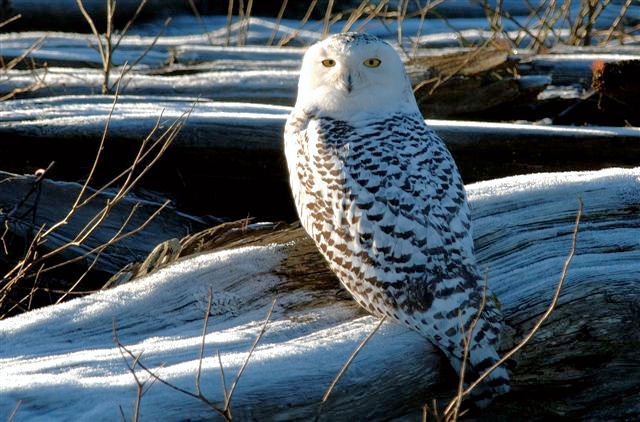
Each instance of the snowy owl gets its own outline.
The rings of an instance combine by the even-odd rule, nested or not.
[[[416,103],[404,66],[394,49],[387,43],[367,34],[341,33],[310,46],[304,57],[300,74],[297,101],[286,123],[284,138],[291,188],[301,222],[341,282],[359,304],[374,315],[392,318],[419,332],[443,351],[458,371],[464,352],[463,339],[481,305],[484,285],[476,263],[466,194],[457,167],[443,142],[425,123]],[[501,326],[499,314],[492,301],[488,300],[472,334],[466,380],[472,380],[499,360],[496,350]],[[476,404],[485,405],[496,395],[508,391],[508,375],[505,369],[498,367],[475,394]]]

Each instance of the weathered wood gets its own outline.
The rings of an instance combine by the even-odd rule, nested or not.
[[[47,179],[37,181],[37,177],[12,174],[0,171],[0,221],[4,230],[6,221],[8,231],[3,239],[8,249],[14,253],[23,251],[20,245],[29,244],[35,234],[42,226],[45,230],[64,218],[69,211],[81,189],[81,184],[70,182],[58,182]],[[98,257],[92,269],[112,274],[130,262],[142,259],[148,255],[155,245],[173,237],[180,237],[203,228],[206,223],[202,220],[179,212],[170,206],[165,208],[141,231],[123,239],[107,248],[100,254],[92,253],[78,263],[81,267],[85,267]],[[162,202],[147,199],[130,194],[111,210],[108,216],[88,238],[80,245],[70,247],[60,253],[57,259],[61,261],[75,258],[105,244],[121,230],[123,234],[138,228],[161,207]],[[94,217],[98,215],[108,201],[114,198],[115,192],[113,188],[99,194],[91,201],[74,212],[68,223],[60,226],[39,249],[41,255],[72,241]],[[97,191],[89,187],[82,198],[87,198]],[[0,259],[6,260],[4,253],[0,253]],[[128,222],[126,218],[135,210]]]
[[[593,67],[593,80],[592,85],[593,89],[602,94],[617,100],[622,103],[631,107],[640,104],[640,80],[637,78],[640,73],[640,59],[636,60],[632,60],[606,63],[604,62],[594,62]]]
[[[241,218],[251,215],[272,218],[293,218],[295,214],[291,205],[287,173],[282,152],[283,125],[290,109],[286,107],[201,101],[172,145],[169,153],[159,161],[143,184],[146,188],[171,194],[182,208],[191,213]],[[535,171],[594,169],[610,166],[635,166],[640,152],[640,130],[632,128],[606,128],[549,127],[536,125],[426,120],[448,143],[466,182]],[[88,96],[9,101],[0,103],[0,167],[12,171],[33,171],[56,160],[54,178],[77,181],[88,173],[112,103],[112,97]],[[139,144],[163,112],[163,127],[191,108],[191,100],[182,98],[121,96],[116,106],[103,156],[105,166],[98,169],[98,180],[102,182],[123,166],[123,157],[133,157]]]
[[[18,67],[32,67],[31,58],[37,67],[46,64],[50,66],[85,67],[102,68],[102,60],[97,49],[95,36],[90,34],[47,32],[41,31],[39,32],[24,32],[0,34],[0,55],[7,61],[14,58],[19,57],[34,46],[38,46],[30,52],[28,63],[20,63]],[[141,67],[146,66],[160,67],[168,62],[170,58],[169,48],[181,42],[185,42],[185,37],[163,37],[158,40],[151,50],[141,57],[147,48],[152,45],[154,37],[125,36],[118,47],[112,52],[111,61],[114,66],[120,66],[126,63],[132,64],[138,60]],[[198,42],[198,39],[190,39],[191,42]],[[203,36],[202,42],[206,42]]]
[[[175,61],[188,64],[193,63],[208,62],[212,62],[220,60],[245,60],[249,63],[253,61],[266,62],[293,61],[300,63],[306,49],[301,47],[276,47],[266,48],[262,46],[230,47],[202,45],[184,45],[173,48],[173,56]]]
[[[130,95],[159,96],[169,98],[177,96],[200,97],[204,99],[224,101],[251,102],[269,104],[293,105],[297,90],[298,70],[249,70],[239,62],[226,62],[219,66],[225,69],[221,71],[203,71],[194,73],[172,69],[178,75],[150,75],[134,71],[126,73],[120,83],[120,93]],[[20,98],[38,98],[65,95],[86,95],[99,94],[104,77],[102,71],[91,69],[83,69],[81,78],[78,77],[78,70],[73,68],[51,68],[35,70],[17,70],[6,72],[0,80],[0,96],[7,95],[16,90],[22,90],[40,81],[41,89],[24,92],[16,95]],[[121,74],[120,69],[114,69],[110,75],[109,86],[115,86]]]
[[[454,76],[449,78],[444,78],[442,83],[437,78],[433,82],[421,84],[415,93],[418,104],[422,112],[434,118],[471,116],[494,109],[499,106],[528,103],[535,100],[538,94],[544,90],[550,83],[551,79],[545,76],[536,76],[515,78],[511,77],[497,79],[495,78],[478,76],[474,77]]]
[[[519,66],[519,69],[522,74],[535,74],[548,73],[552,79],[552,84],[557,85],[561,85],[580,84],[586,88],[590,87],[592,80],[592,66],[595,61],[601,61],[606,63],[624,60],[636,60],[640,59],[640,51],[633,54],[613,54],[591,53],[563,54],[542,54],[531,57],[530,61],[523,60]]]
[[[111,337],[114,324],[121,342],[163,379],[193,392],[203,320],[209,288],[213,290],[213,304],[205,346],[202,380],[203,393],[217,404],[224,400],[216,351],[220,351],[228,383],[241,365],[274,296],[278,300],[265,335],[251,359],[232,400],[234,418],[241,420],[310,420],[318,414],[321,396],[342,363],[377,321],[363,313],[344,292],[300,227],[271,231],[252,232],[229,243],[220,242],[218,252],[183,258],[169,267],[116,289],[0,322],[0,365],[6,381],[0,386],[0,417],[4,417],[21,399],[20,418],[59,418],[66,412],[110,418],[135,400],[135,383]],[[532,420],[566,419],[632,420],[638,417],[640,366],[637,350],[640,333],[638,318],[640,259],[640,215],[638,211],[640,169],[602,172],[534,175],[468,185],[479,264],[488,270],[489,285],[499,300],[508,326],[504,349],[522,337],[548,305],[570,247],[578,196],[585,202],[577,249],[556,311],[528,346],[510,362],[512,392],[496,400],[486,411],[473,414],[474,420]],[[442,405],[454,393],[457,377],[445,359],[423,338],[399,325],[387,321],[346,371],[321,413],[321,420],[378,420],[398,417],[418,419],[421,406],[436,397]],[[141,398],[142,419],[212,419],[216,415],[201,402],[156,383]],[[143,369],[136,370],[139,378],[148,379]]]

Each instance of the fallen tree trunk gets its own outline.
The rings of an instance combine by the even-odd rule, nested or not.
[[[235,62],[238,67],[243,67],[242,71],[231,69],[220,71],[205,71],[194,73],[178,71],[172,75],[153,75],[134,72],[127,72],[120,82],[120,93],[126,95],[164,97],[167,101],[176,96],[199,97],[215,101],[248,102],[282,105],[293,105],[297,90],[298,70],[248,70],[240,63]],[[6,72],[4,80],[0,80],[0,96],[7,95],[17,91],[18,98],[36,98],[62,96],[87,96],[100,92],[100,87],[104,79],[102,71],[84,68],[82,78],[78,79],[77,68],[49,68],[34,71],[28,70],[17,70]],[[110,75],[109,86],[115,86],[122,72],[114,69]],[[27,88],[37,84],[39,88],[34,91]],[[222,67],[235,66],[227,62]]]
[[[542,54],[531,57],[530,60],[524,61],[518,66],[519,70],[522,74],[550,74],[552,85],[566,85],[577,84],[581,85],[586,89],[590,88],[592,81],[592,67],[595,61],[600,61],[606,63],[615,62],[625,60],[636,60],[640,59],[640,51],[636,49],[633,53],[621,54],[586,53],[564,54]]]
[[[203,228],[206,224],[202,220],[179,212],[173,207],[162,207],[163,202],[160,198],[149,199],[129,194],[112,208],[105,219],[85,241],[61,251],[56,258],[59,262],[85,256],[78,264],[85,269],[95,259],[93,270],[113,274],[130,262],[145,258],[155,245],[171,238],[183,236]],[[58,182],[29,175],[23,176],[0,171],[0,223],[4,247],[13,253],[24,250],[16,245],[28,245],[42,226],[45,230],[64,219],[74,203],[82,188],[82,184],[70,182]],[[107,202],[114,199],[116,191],[112,188],[96,194],[95,198],[74,212],[68,222],[56,229],[38,249],[41,255],[70,243],[91,224],[106,206]],[[117,242],[110,242],[115,236],[133,231],[131,235]],[[97,191],[89,187],[82,198],[86,199]],[[99,253],[90,251],[107,244],[111,245]],[[0,261],[8,258],[4,253],[0,253]],[[144,230],[135,230],[144,225]]]
[[[200,101],[171,147],[170,152],[157,163],[143,182],[146,188],[173,194],[181,208],[193,213],[242,218],[248,214],[275,219],[295,216],[290,200],[287,172],[282,153],[283,126],[290,109],[278,106]],[[576,169],[596,169],[609,166],[635,166],[640,152],[640,129],[630,128],[593,127],[586,128],[452,121],[426,120],[442,136],[453,153],[465,181],[469,182],[522,173]],[[0,167],[12,171],[34,170],[48,165],[51,160],[57,161],[54,174],[56,179],[77,180],[88,173],[112,103],[112,98],[88,96],[9,101],[0,104]],[[190,108],[193,100],[181,98],[121,96],[115,108],[103,157],[106,166],[98,169],[98,181],[107,180],[123,166],[122,157],[134,157],[140,142],[152,128],[162,113],[164,127]]]
[[[134,367],[138,378],[146,382],[139,415],[145,419],[212,419],[217,415],[201,401],[154,381],[140,363],[170,384],[194,393],[194,377],[202,364],[201,391],[213,403],[222,407],[224,399],[216,350],[220,352],[228,386],[247,356],[246,352],[258,334],[273,298],[278,299],[263,337],[254,352],[231,400],[234,418],[241,420],[308,420],[320,415],[320,420],[373,420],[418,416],[422,405],[436,398],[443,404],[454,392],[458,378],[445,359],[427,340],[395,323],[386,322],[350,366],[321,410],[319,403],[323,393],[349,354],[377,322],[345,295],[308,238],[299,227],[250,233],[212,247],[218,251],[184,258],[169,267],[115,289],[0,321],[0,367],[5,381],[0,386],[0,417],[6,417],[19,400],[18,418],[32,419],[113,418],[136,401],[136,385],[125,361]],[[639,170],[613,170],[602,172],[534,175],[480,183],[468,187],[478,257],[509,326],[503,348],[522,338],[549,303],[570,247],[579,195],[584,205],[576,252],[556,310],[527,347],[510,363],[512,392],[496,400],[488,409],[473,416],[477,420],[621,419],[636,419],[639,415],[640,360],[637,352],[640,257]],[[207,336],[201,336],[209,289],[213,292]],[[121,343],[139,360],[122,354],[112,339],[115,330]],[[204,345],[204,359],[198,359],[201,340]]]

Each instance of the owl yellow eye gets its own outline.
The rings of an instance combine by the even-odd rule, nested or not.
[[[332,67],[336,65],[336,61],[332,59],[326,59],[321,62],[323,66],[328,67]]]
[[[368,67],[373,68],[377,67],[381,64],[381,60],[377,58],[369,58],[364,61],[363,64]]]

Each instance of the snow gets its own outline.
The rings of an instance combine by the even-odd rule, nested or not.
[[[209,289],[213,291],[213,305],[206,342],[202,382],[204,395],[219,403],[223,399],[216,352],[221,353],[228,384],[244,360],[249,346],[258,334],[276,291],[285,291],[289,282],[277,276],[277,268],[294,244],[276,244],[258,247],[248,247],[187,257],[151,275],[116,288],[0,321],[0,418],[5,419],[17,403],[21,403],[15,421],[86,420],[119,420],[119,406],[128,418],[135,398],[135,382],[111,336],[114,326],[121,342],[135,354],[142,353],[140,361],[176,386],[193,391],[203,324]],[[522,302],[547,303],[568,251],[579,197],[585,202],[577,252],[561,302],[575,299],[588,292],[588,287],[640,282],[640,222],[637,211],[640,200],[640,168],[581,172],[526,175],[473,184],[467,187],[474,218],[474,228],[480,265],[489,269],[490,286],[498,296],[507,315]],[[233,400],[235,415],[243,420],[260,417],[265,412],[293,418],[304,405],[290,401],[302,397],[316,404],[335,372],[361,339],[370,331],[375,321],[347,302],[325,299],[322,305],[297,308],[313,298],[308,290],[280,294],[266,333],[249,364]],[[372,384],[381,373],[369,370],[380,366],[381,355],[389,367],[401,373],[413,356],[420,356],[421,365],[411,375],[413,389],[438,381],[430,375],[439,361],[438,355],[420,337],[398,325],[386,322],[352,365],[340,385]],[[143,395],[141,413],[143,420],[195,420],[212,418],[213,413],[200,403],[157,382]],[[143,381],[150,377],[140,368],[136,372]]]

